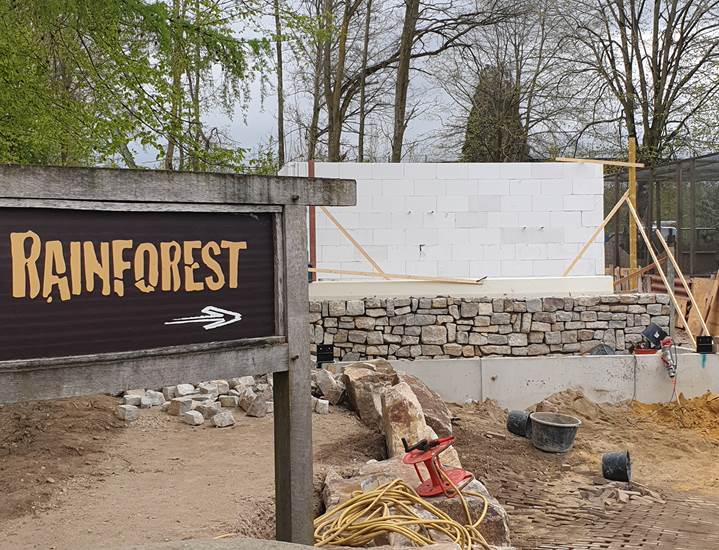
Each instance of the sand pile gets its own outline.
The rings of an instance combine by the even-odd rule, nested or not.
[[[636,402],[632,404],[633,411],[642,418],[678,428],[691,429],[706,437],[719,440],[719,393],[708,392],[701,396],[686,400],[681,393],[677,401],[665,404],[647,404]]]

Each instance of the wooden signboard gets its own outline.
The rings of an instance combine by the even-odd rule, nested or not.
[[[348,180],[247,176],[156,171],[0,166],[0,403],[118,392],[136,387],[152,388],[218,378],[273,373],[277,539],[312,545],[312,485],[310,364],[309,359],[306,210],[308,205],[355,205],[355,183]]]

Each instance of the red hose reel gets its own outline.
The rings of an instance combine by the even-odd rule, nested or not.
[[[432,497],[442,495],[453,498],[457,494],[454,488],[461,489],[474,479],[474,474],[459,468],[445,468],[441,462],[440,455],[454,444],[454,436],[430,440],[424,439],[411,446],[403,437],[402,440],[406,453],[403,458],[403,463],[413,465],[421,483],[416,489],[417,494],[422,497]],[[418,465],[423,462],[429,477],[424,479]],[[451,485],[447,479],[451,480]]]

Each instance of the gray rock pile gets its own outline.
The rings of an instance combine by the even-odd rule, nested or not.
[[[274,408],[272,384],[272,375],[235,377],[228,380],[213,380],[201,382],[196,385],[187,383],[164,387],[159,390],[145,389],[135,389],[124,392],[121,405],[116,408],[116,415],[130,424],[139,418],[139,409],[158,407],[167,414],[178,417],[184,422],[192,426],[199,426],[205,423],[217,427],[228,427],[235,424],[234,414],[243,413],[247,416],[260,418],[273,413]],[[313,398],[313,409],[319,414],[329,414],[329,400]],[[329,391],[329,382],[324,381],[323,386]],[[340,394],[345,390],[341,387]]]

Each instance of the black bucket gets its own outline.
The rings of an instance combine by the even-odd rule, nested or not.
[[[507,430],[516,435],[529,438],[531,436],[532,426],[529,412],[522,410],[513,410],[509,412],[507,419]]]
[[[557,453],[561,453],[569,451],[572,447],[578,429],[581,425],[581,420],[572,416],[559,413],[549,412],[535,412],[530,415],[532,426],[531,438],[535,447],[543,451]]]
[[[603,477],[608,480],[626,482],[631,481],[631,463],[629,450],[628,451],[615,452],[605,453],[602,457],[602,467]]]

